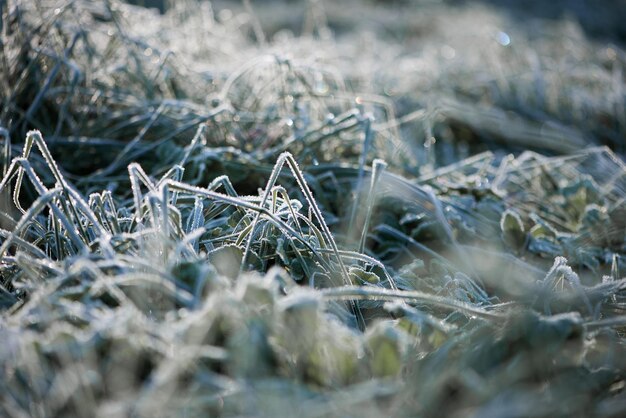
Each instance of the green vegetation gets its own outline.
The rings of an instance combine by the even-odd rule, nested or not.
[[[552,20],[529,31],[488,6],[452,6],[434,2],[349,2],[350,14],[332,2],[282,3],[243,5],[243,11],[213,11],[209,3],[183,0],[164,13],[112,1],[15,0],[0,4],[0,136],[3,142],[0,215],[0,415],[11,417],[131,416],[466,417],[618,417],[626,414],[626,278],[626,171],[625,54],[621,46],[589,39],[572,20]],[[294,9],[305,15],[300,36],[281,28],[293,26]]]

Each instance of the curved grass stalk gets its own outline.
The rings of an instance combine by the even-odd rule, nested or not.
[[[387,164],[382,160],[377,159],[373,161],[371,182],[367,201],[365,223],[364,223],[358,251],[363,254],[365,245],[368,232],[377,189],[377,184],[381,175],[384,171]]]
[[[458,311],[470,316],[473,316],[492,321],[501,322],[505,320],[505,316],[502,314],[491,312],[464,302],[439,296],[416,291],[404,291],[384,289],[376,287],[346,286],[338,288],[322,289],[320,291],[325,299],[330,300],[363,300],[406,301],[426,304],[452,311]]]
[[[221,186],[222,186],[228,195],[235,197],[239,196],[234,187],[229,177],[225,175],[221,175],[212,180],[207,187],[207,189],[215,191]]]
[[[10,171],[16,170],[20,173],[26,173],[37,192],[41,197],[48,194],[49,192],[38,177],[27,160],[23,158],[15,158],[12,163],[7,177],[0,183],[0,191],[5,187],[12,175]],[[80,235],[75,232],[73,223],[68,219],[60,208],[55,204],[50,204],[50,207],[54,214],[62,223],[70,238],[79,249],[86,250],[86,242],[84,242]],[[34,213],[31,211],[32,207],[28,211],[24,213],[20,222],[24,221],[26,223],[34,217]],[[58,195],[68,190],[61,187],[54,189]],[[50,203],[54,202],[52,198],[57,196],[46,197],[46,201],[50,198]],[[86,234],[82,237],[87,239]],[[43,206],[36,211],[39,212]],[[4,253],[1,251],[0,256]],[[25,227],[25,224],[20,227]]]
[[[301,235],[305,235],[304,234],[297,219],[298,219],[296,213],[293,208],[292,202],[285,188],[281,186],[275,186],[273,189],[273,194],[274,202],[277,200],[277,194],[280,193],[294,221],[298,231]],[[319,245],[325,245],[321,240]],[[276,204],[275,202],[274,207]]]
[[[61,192],[59,188],[53,189],[39,196],[31,206],[27,212],[26,211],[15,227],[13,231],[2,244],[0,247],[0,258],[3,257],[11,245],[14,239],[20,232],[26,228],[31,220],[48,205],[52,202],[54,198],[58,196]]]
[[[604,328],[619,327],[626,327],[626,315],[618,316],[587,322],[582,325],[589,332],[597,331]]]
[[[135,221],[139,224],[143,216],[142,207],[143,197],[140,186],[140,182],[151,191],[149,192],[156,192],[156,188],[143,169],[138,163],[131,163],[128,167],[129,176],[131,185],[131,189],[135,206]]]
[[[49,257],[40,249],[34,245],[18,236],[15,232],[8,231],[0,228],[0,236],[6,240],[5,243],[9,240],[15,242],[15,244],[19,245],[31,253],[39,258],[45,259]],[[4,253],[0,250],[0,255]],[[6,258],[0,256],[2,259]]]
[[[182,181],[184,173],[184,167],[178,165],[174,165],[164,174],[163,174],[161,178],[157,183],[156,187],[159,188],[165,179],[172,179],[178,181]],[[171,200],[172,205],[176,205],[177,201],[177,193],[173,193]]]
[[[287,163],[295,178],[309,205],[309,210],[313,213],[321,227],[322,232],[330,246],[339,264],[342,277],[345,284],[350,284],[350,279],[346,268],[338,252],[338,248],[335,241],[307,184],[302,173],[299,168],[296,161],[290,153],[284,152],[278,159],[270,178],[273,182],[268,182],[269,187],[265,190],[263,199],[260,207],[264,207],[270,189],[274,184],[283,165]],[[360,329],[365,329],[365,322],[357,305],[354,301],[350,301],[350,305],[355,315]],[[251,243],[250,239],[247,244],[242,262],[242,266]],[[257,219],[261,215],[257,214]]]
[[[92,193],[89,197],[88,204],[100,224],[106,229],[109,234],[118,234],[122,232],[116,216],[112,216],[111,212],[105,208],[105,204],[111,205],[108,199],[112,199],[109,192],[104,192],[102,194]],[[103,196],[107,193],[108,193],[108,198]]]
[[[198,127],[195,134],[190,143],[186,148],[185,153],[183,157],[179,163],[177,164],[184,168],[191,154],[200,142],[204,143],[206,141],[205,134],[206,129],[207,125],[204,123]]]
[[[71,197],[71,202],[78,207],[82,213],[96,230],[96,238],[101,238],[110,234],[106,230],[98,220],[95,214],[91,209],[89,205],[85,202],[82,196],[69,185],[65,190]],[[111,248],[105,246],[103,249],[106,255],[112,256],[113,252]],[[78,223],[80,221],[77,219]]]
[[[332,270],[317,250],[311,246],[309,242],[290,226],[278,218],[266,208],[253,204],[242,198],[233,197],[195,186],[169,180],[167,183],[171,189],[190,194],[203,196],[207,199],[254,211],[264,216],[288,236],[291,236],[301,242],[306,248],[310,250],[328,271]]]
[[[310,218],[303,215],[297,212],[296,213],[297,219],[298,219],[304,222],[310,229],[313,233],[320,244],[320,248],[324,248],[328,245],[325,241],[323,237],[321,232],[318,227],[314,225]]]
[[[285,152],[278,158],[268,182],[259,206],[264,209],[271,192],[277,180],[281,170],[285,163],[288,165],[306,199],[310,209],[320,225],[323,236],[330,245],[336,257],[339,264],[344,283],[349,284],[350,282],[346,268],[338,253],[338,248],[328,228],[304,177],[298,166],[296,161],[290,153]],[[252,241],[250,238],[247,242],[242,261],[242,268],[245,265]],[[254,235],[254,231],[262,212],[258,212],[252,224],[251,238]]]
[[[45,193],[46,189],[41,181],[34,172],[27,159],[30,155],[33,143],[37,146],[57,183],[61,188],[63,194],[65,194],[66,199],[60,202],[62,206],[68,206],[81,234],[85,242],[89,242],[90,238],[83,226],[78,215],[79,209],[88,219],[97,230],[97,235],[101,236],[107,233],[97,220],[96,217],[82,197],[65,179],[57,165],[39,131],[28,131],[23,151],[22,157],[14,160],[14,162],[9,169],[5,178],[0,185],[0,191],[7,185],[13,175],[12,170],[17,169],[17,178],[13,196],[16,207],[24,212],[19,203],[19,196],[23,179],[23,175],[26,170],[30,170],[29,178],[35,187],[37,192],[41,195]],[[106,252],[111,253],[108,248],[104,248]]]
[[[392,290],[399,290],[394,279],[392,277],[388,272],[384,264],[378,260],[363,253],[353,252],[354,251],[339,250],[339,254],[343,257],[347,259],[357,260],[361,262],[366,263],[379,267],[384,273],[386,279],[389,283]],[[331,254],[333,252],[331,250],[323,249],[319,249],[320,253],[327,253]]]
[[[255,238],[251,236],[251,235],[253,228],[253,224],[251,224],[247,226],[237,234],[237,238],[235,242],[236,247],[237,246],[241,246],[241,245],[246,238],[249,237],[249,240],[253,240]]]
[[[51,259],[47,257],[42,258],[29,256],[23,252],[17,253],[12,262],[16,264],[20,263],[24,264],[26,263],[30,265],[35,266],[40,269],[48,271],[52,275],[58,276],[63,274],[63,270],[56,261]],[[4,257],[4,259],[8,259],[10,257]]]
[[[221,175],[212,180],[207,187],[210,190],[217,190],[221,185],[227,194],[234,197],[239,197],[239,196],[234,187],[228,176],[224,175]],[[248,221],[245,215],[245,210],[240,208],[236,208],[242,215],[242,222],[247,223]]]

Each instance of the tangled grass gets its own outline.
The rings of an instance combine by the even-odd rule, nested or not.
[[[617,417],[624,414],[626,297],[622,266],[626,252],[626,167],[624,163],[624,53],[618,45],[600,46],[586,38],[572,23],[556,23],[532,37],[492,10],[476,6],[457,8],[431,4],[383,12],[381,25],[396,16],[392,32],[362,39],[357,23],[337,12],[327,21],[319,3],[311,1],[303,35],[278,32],[267,38],[271,24],[252,13],[212,12],[209,3],[181,2],[164,14],[115,2],[13,1],[2,9],[2,137],[4,145],[0,224],[0,415],[13,417],[48,416],[442,416]],[[381,12],[375,5],[358,4],[360,14]],[[484,23],[466,33],[457,29],[470,22]],[[406,45],[385,39],[401,35]],[[271,15],[280,22],[281,8]]]

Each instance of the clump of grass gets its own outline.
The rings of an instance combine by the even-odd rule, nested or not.
[[[596,147],[570,152],[581,144],[609,143],[592,116],[587,123],[593,139],[565,138],[569,128],[551,123],[563,116],[551,103],[573,104],[569,92],[598,96],[595,89],[566,78],[554,81],[571,89],[538,102],[518,96],[531,90],[495,52],[498,77],[493,98],[478,91],[491,83],[468,85],[485,75],[472,57],[458,57],[472,71],[463,74],[448,55],[426,62],[442,72],[431,81],[442,90],[436,103],[416,95],[424,86],[401,66],[412,60],[381,38],[373,42],[399,64],[392,70],[356,47],[351,35],[333,40],[315,5],[309,36],[262,41],[261,27],[247,15],[216,19],[206,3],[185,2],[162,16],[113,1],[98,5],[80,1],[66,4],[17,2],[3,12],[4,91],[1,135],[4,142],[0,242],[0,363],[5,372],[0,384],[0,413],[9,416],[396,416],[618,416],[623,413],[625,300],[624,288],[626,167],[610,147]],[[505,110],[522,109],[521,102],[541,113],[542,129],[531,112],[506,130],[492,126],[511,117]],[[483,9],[446,9],[456,22],[478,15],[495,25],[496,16]],[[468,128],[475,143],[465,152],[492,149],[466,158],[461,153]],[[373,66],[346,70],[341,53]],[[328,48],[326,55],[308,58],[302,51],[312,46]],[[508,155],[520,147],[568,154],[547,156],[530,150]],[[550,78],[552,67],[540,59],[538,74]],[[425,37],[422,52],[427,57],[436,41]],[[519,61],[535,44],[520,42]],[[590,102],[590,114],[597,116],[605,107]],[[423,134],[428,149],[414,147]],[[491,105],[475,103],[488,96]]]
[[[5,349],[1,358],[12,370],[2,387],[5,414],[39,414],[132,413],[140,415],[194,413],[230,415],[293,410],[302,402],[311,402],[310,416],[339,414],[347,407],[367,408],[374,415],[388,413],[431,415],[442,408],[489,408],[501,396],[537,396],[543,403],[539,414],[567,409],[539,395],[546,383],[573,400],[593,389],[589,383],[566,390],[574,382],[591,382],[599,395],[575,402],[578,408],[594,412],[622,378],[622,364],[605,350],[619,350],[620,336],[606,329],[625,325],[620,311],[624,281],[619,279],[619,256],[614,256],[611,276],[601,284],[585,285],[561,257],[543,279],[527,282],[526,294],[500,304],[473,272],[464,275],[456,257],[432,257],[429,267],[416,261],[396,272],[389,263],[339,248],[300,171],[289,154],[282,155],[266,187],[258,196],[238,197],[227,177],[219,178],[206,188],[181,183],[182,167],[155,181],[137,164],[128,166],[134,197],[117,203],[107,191],[83,198],[61,174],[39,132],[29,132],[23,156],[12,161],[0,189],[13,188],[15,202],[19,202],[20,184],[26,177],[41,195],[5,237],[2,248]],[[33,144],[41,152],[57,182],[50,191],[39,180],[28,160]],[[285,162],[290,164],[307,206],[275,183]],[[423,381],[425,376],[438,376],[431,384],[398,386],[400,382]],[[383,184],[399,179],[380,173],[377,178]],[[464,380],[482,378],[481,390]],[[377,232],[393,230],[388,224],[378,224]],[[529,365],[511,374],[510,368],[520,363]],[[392,245],[404,245],[399,230]],[[515,275],[500,279],[514,285]],[[464,198],[449,194],[448,198],[461,203]],[[537,412],[519,405],[525,415]],[[499,393],[504,383],[512,394]]]

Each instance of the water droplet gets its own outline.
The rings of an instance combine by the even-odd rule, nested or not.
[[[509,35],[507,33],[500,31],[496,34],[496,39],[498,43],[499,43],[503,46],[507,46],[511,43],[511,39]]]

